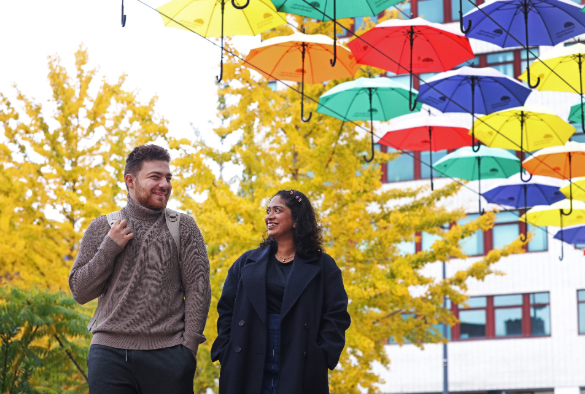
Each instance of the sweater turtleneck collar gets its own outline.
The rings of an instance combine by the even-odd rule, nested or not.
[[[125,209],[130,216],[139,220],[149,221],[153,221],[159,218],[163,211],[164,210],[154,210],[143,206],[136,202],[128,194],[127,199],[127,204]]]

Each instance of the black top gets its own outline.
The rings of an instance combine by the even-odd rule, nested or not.
[[[277,260],[275,256],[272,253],[267,268],[266,282],[267,306],[267,314],[280,314],[284,294],[286,285],[294,260],[286,263],[283,263]]]

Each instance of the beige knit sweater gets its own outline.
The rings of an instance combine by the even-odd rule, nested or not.
[[[149,350],[169,347],[181,344],[196,353],[199,344],[205,341],[203,334],[211,300],[208,257],[202,235],[194,219],[181,213],[180,222],[180,241],[182,258],[179,262],[175,243],[166,224],[164,213],[143,207],[128,197],[128,204],[121,212],[123,218],[127,219],[134,236],[123,249],[106,234],[111,230],[104,215],[93,220],[83,236],[78,255],[69,277],[69,283],[74,299],[82,305],[98,297],[98,307],[88,327],[93,334],[92,343],[123,349]]]

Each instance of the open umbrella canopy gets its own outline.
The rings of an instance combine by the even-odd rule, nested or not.
[[[530,174],[548,176],[563,179],[570,179],[574,177],[585,177],[585,144],[572,141],[568,141],[564,146],[556,146],[540,150],[524,161],[522,165]]]
[[[555,226],[559,227],[583,224],[585,223],[585,202],[579,201],[572,201],[572,212],[568,215],[562,215],[561,211],[567,211],[570,209],[571,203],[567,198],[551,205],[543,205],[535,206],[523,215],[520,220],[536,226]]]
[[[572,196],[573,200],[585,201],[585,178],[581,177],[582,178],[577,178],[572,180],[573,187],[572,192]],[[571,184],[561,187],[560,192],[568,198],[571,197]]]
[[[326,0],[316,1],[294,0],[271,0],[278,11],[304,16],[323,21],[332,19],[335,12],[337,18],[347,18],[363,16],[376,16],[386,9],[403,0]]]
[[[585,244],[585,225],[580,225],[568,228],[564,228],[560,230],[555,234],[554,238],[574,245],[581,244]]]
[[[528,151],[533,151],[552,146],[563,145],[575,131],[575,128],[551,111],[544,107],[524,106],[509,109],[483,116],[474,123],[476,137],[485,144],[491,147],[498,147],[504,149]]]
[[[551,49],[543,54],[529,66],[531,72],[532,78],[540,78],[540,82],[536,89],[543,91],[556,91],[576,93],[582,94],[584,78],[583,72],[583,64],[585,61],[585,45],[580,43],[569,46],[563,46]],[[517,78],[528,81],[527,70]]]
[[[462,179],[471,180],[506,178],[519,172],[519,164],[520,160],[506,150],[482,146],[478,152],[473,152],[472,147],[463,147],[445,156],[432,166],[435,170],[448,176]]]
[[[245,60],[244,65],[259,72],[267,78],[273,80],[277,79],[289,81],[313,83],[320,83],[328,80],[353,77],[357,72],[360,66],[349,50],[340,44],[337,44],[338,54],[338,61],[335,67],[323,67],[329,64],[333,50],[333,40],[325,35],[309,35],[294,31],[293,35],[276,37],[268,39],[250,51]],[[303,67],[302,51],[305,50],[305,67]]]
[[[523,105],[531,92],[531,90],[519,82],[492,68],[482,68],[462,67],[457,69],[438,74],[429,79],[421,85],[417,100],[433,107],[442,112],[450,112],[480,114],[489,114],[506,109]]]
[[[391,19],[381,23],[359,37],[349,42],[348,46],[359,63],[377,67],[397,74],[447,71],[459,64],[474,57],[469,41],[464,35],[447,30],[444,26],[426,21],[420,17],[408,20]]]
[[[191,30],[205,37],[213,37],[243,35],[255,35],[286,23],[285,15],[278,12],[270,0],[250,0],[249,5],[242,9],[233,8],[231,0],[173,0],[157,8],[165,25],[171,27],[187,30]],[[244,6],[247,0],[233,0],[237,6]],[[222,24],[222,5],[224,9],[224,19]]]
[[[571,122],[577,123],[581,123],[585,125],[583,110],[584,105],[580,103],[578,103],[570,107],[570,113],[568,119]]]
[[[531,46],[546,45],[552,46],[576,36],[585,33],[585,15],[579,12],[583,6],[568,0],[496,0],[490,2],[486,2],[464,15],[462,24],[467,25],[471,20],[471,28],[467,36],[492,43],[503,48],[523,46],[527,44]],[[528,29],[528,38],[527,36],[526,25]]]
[[[329,90],[320,97],[317,112],[332,116],[342,120],[350,120],[354,121],[369,120],[385,121],[410,112],[408,107],[409,93],[409,88],[400,84],[388,78],[363,78],[343,83],[336,86]],[[423,104],[418,104],[419,111]]]
[[[466,127],[444,115],[432,116],[421,112],[415,114],[402,116],[393,120],[385,135],[379,141],[380,144],[386,145],[396,149],[412,151],[436,151],[460,148],[464,146],[469,145],[471,140]]]
[[[538,205],[549,205],[562,200],[566,197],[559,191],[562,181],[548,177],[535,176],[527,183],[523,182],[517,174],[510,177],[495,187],[483,193],[483,196],[488,202],[518,208],[526,208]]]

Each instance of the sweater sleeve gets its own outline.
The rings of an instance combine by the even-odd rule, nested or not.
[[[203,237],[196,223],[191,217],[181,214],[180,226],[181,248],[181,276],[185,297],[185,330],[183,336],[183,345],[196,354],[199,344],[203,343],[206,339],[203,333],[208,315],[211,299],[210,276],[210,265]]]
[[[110,228],[104,215],[93,220],[84,234],[82,238],[78,254],[69,276],[69,285],[74,299],[80,304],[84,304],[96,298],[101,295],[109,277],[113,269],[115,258],[123,249],[107,235]]]

